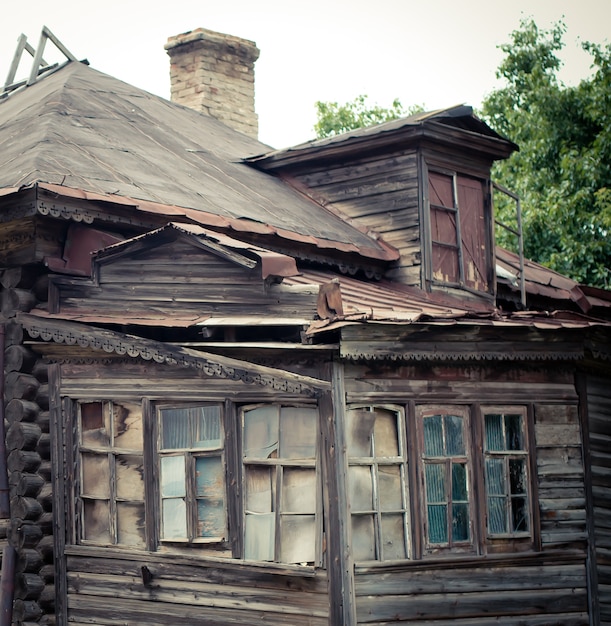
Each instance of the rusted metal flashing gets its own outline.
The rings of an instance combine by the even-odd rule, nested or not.
[[[43,319],[23,312],[16,317],[31,338],[87,348],[102,352],[111,353],[157,363],[194,369],[206,376],[234,380],[240,380],[244,383],[266,386],[278,391],[301,394],[312,397],[316,397],[330,389],[330,382],[244,361],[125,334],[66,321]]]

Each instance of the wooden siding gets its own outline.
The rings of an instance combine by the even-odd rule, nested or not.
[[[71,547],[66,549],[68,577],[68,623],[73,624],[93,624],[100,625],[123,623],[146,625],[166,625],[171,615],[172,624],[203,625],[219,624],[320,626],[328,624],[327,574],[320,569],[314,575],[304,576],[281,567],[252,567],[239,562],[220,563],[202,559],[155,554],[121,554],[117,551]],[[143,579],[143,566],[149,577]]]
[[[598,598],[601,624],[611,624],[611,396],[609,380],[601,377],[589,376],[587,381],[590,451],[593,501],[596,571]]]
[[[547,626],[551,624],[588,625],[587,592],[584,587],[585,569],[582,558],[574,562],[559,555],[553,562],[540,558],[524,558],[521,564],[518,559],[473,564],[438,563],[428,568],[421,564],[414,567],[394,568],[357,568],[356,585],[358,625],[409,623],[461,626],[486,626],[492,623],[531,626]]]
[[[369,566],[357,563],[356,600],[358,623],[380,626],[398,622],[442,625],[483,626],[490,623],[535,625],[564,624],[589,624],[588,593],[586,567],[586,501],[581,436],[573,371],[567,366],[557,366],[550,372],[541,367],[477,365],[361,365],[354,363],[346,366],[346,390],[348,403],[392,403],[405,405],[409,413],[413,405],[436,403],[467,406],[524,405],[528,407],[530,434],[535,448],[532,469],[536,476],[532,483],[532,501],[539,504],[532,513],[532,543],[513,554],[502,554],[503,548],[484,540],[479,546],[480,556],[448,555],[443,563],[426,555],[402,566]]]
[[[418,186],[418,160],[416,150],[412,150],[372,156],[366,159],[356,160],[348,164],[325,164],[324,168],[310,170],[294,177],[301,183],[307,186],[309,192],[329,207],[345,215],[361,228],[379,233],[385,241],[400,251],[401,259],[388,276],[415,286],[420,284],[421,249]]]

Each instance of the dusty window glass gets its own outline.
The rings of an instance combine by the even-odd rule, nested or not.
[[[485,442],[484,448],[485,460],[485,481],[488,518],[488,534],[493,537],[507,535],[528,535],[530,531],[529,493],[528,486],[528,452],[526,447],[525,424],[525,412],[518,408],[505,411],[484,410],[484,420]]]
[[[316,560],[317,488],[316,454],[318,427],[318,413],[316,408],[307,406],[283,406],[276,403],[245,408],[242,413],[242,436],[244,483],[244,558],[249,560],[274,561],[289,563],[312,563]]]
[[[450,411],[441,410],[437,411],[420,407],[419,411],[422,427],[423,448],[422,455],[423,476],[426,507],[425,526],[427,544],[431,547],[449,547],[462,544],[467,544],[472,541],[471,520],[471,510],[469,479],[469,462],[467,446],[468,421],[466,412],[458,409]]]
[[[376,406],[354,407],[349,408],[346,417],[348,468],[348,492],[352,529],[352,550],[355,561],[380,560],[394,560],[408,558],[408,509],[407,468],[404,414],[399,408]]]
[[[107,401],[77,403],[77,421],[79,476],[76,498],[81,540],[99,545],[122,545],[139,548],[145,547],[144,483],[142,420],[141,406],[137,404]]]
[[[160,460],[161,539],[167,541],[223,541],[226,537],[226,494],[223,449],[222,406],[218,403],[205,405],[159,408],[160,438],[159,450]]]

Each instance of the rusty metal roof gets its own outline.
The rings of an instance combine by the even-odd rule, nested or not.
[[[184,216],[197,223],[210,226],[220,223],[237,231],[274,234],[292,241],[305,241],[317,247],[355,252],[364,257],[391,260],[399,254],[274,176],[263,173],[243,162],[243,157],[269,150],[268,146],[231,129],[215,119],[150,94],[77,62],[70,62],[60,69],[0,102],[0,188],[10,192],[39,183],[61,195],[134,206],[140,210],[172,216]]]

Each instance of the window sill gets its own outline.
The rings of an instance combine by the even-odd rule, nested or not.
[[[363,562],[355,564],[355,574],[379,573],[386,572],[410,570],[425,570],[446,569],[451,561],[453,569],[498,566],[510,566],[514,564],[527,565],[537,565],[544,561],[548,562],[551,558],[555,564],[568,564],[585,561],[585,552],[581,550],[563,550],[547,550],[543,552],[528,552],[502,553],[483,555],[461,554],[449,554],[442,557],[437,556],[433,558],[427,556],[422,559],[381,562],[377,561]]]

